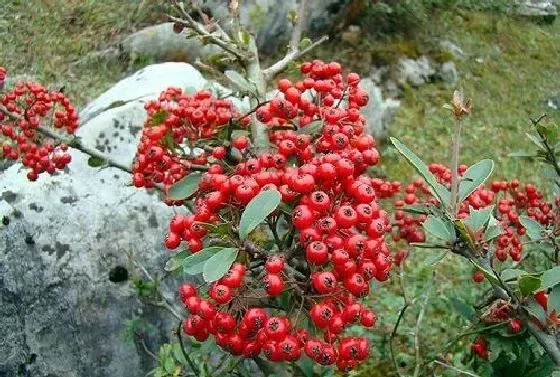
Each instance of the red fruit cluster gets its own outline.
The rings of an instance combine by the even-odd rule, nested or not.
[[[192,95],[186,94],[179,88],[169,88],[163,92],[157,100],[147,102],[145,106],[148,116],[145,123],[135,162],[133,166],[133,186],[150,188],[159,183],[169,186],[184,177],[190,170],[191,164],[207,164],[207,158],[204,153],[194,156],[192,152],[185,154],[176,152],[186,146],[190,146],[192,141],[212,138],[226,125],[240,115],[231,102],[232,101],[213,98],[212,93],[207,90],[198,91]],[[241,122],[246,124],[246,119]]]
[[[489,355],[488,344],[484,337],[480,336],[475,339],[476,340],[472,343],[471,348],[472,352],[476,354],[481,358],[487,360]]]
[[[356,300],[368,295],[370,280],[387,281],[392,262],[383,236],[391,231],[390,217],[378,206],[378,199],[392,196],[401,187],[398,182],[390,183],[364,175],[367,168],[380,162],[374,138],[364,134],[364,119],[358,109],[367,103],[367,94],[358,87],[359,75],[350,73],[343,79],[340,64],[315,61],[302,65],[302,71],[308,77],[293,84],[286,80],[279,80],[279,96],[256,110],[259,120],[271,126],[270,135],[275,151],[254,154],[247,138],[241,137],[211,148],[211,156],[198,160],[197,164],[212,162],[201,176],[197,191],[193,196],[194,211],[191,215],[176,214],[170,222],[166,242],[168,248],[176,250],[184,241],[192,253],[199,252],[212,236],[208,224],[227,222],[235,230],[244,207],[259,193],[266,190],[278,191],[284,204],[291,208],[292,239],[286,245],[291,251],[289,260],[284,249],[264,261],[264,276],[236,263],[226,275],[209,287],[207,301],[188,288],[181,288],[183,301],[191,315],[185,322],[185,332],[202,341],[212,334],[219,345],[235,355],[254,356],[262,352],[270,361],[297,360],[303,352],[317,362],[326,365],[336,363],[341,370],[349,370],[368,357],[368,340],[343,334],[349,325],[374,326],[377,316]],[[163,105],[161,100],[147,105],[149,116],[135,165],[135,186],[146,186],[159,182],[169,185],[189,172],[188,161],[166,145],[171,131],[174,143],[211,137],[224,123],[213,120],[196,132],[187,135],[184,131],[194,123],[182,109],[197,102],[202,110],[220,106],[205,93],[188,96],[176,90],[165,92],[166,101],[172,101],[172,106]],[[302,310],[277,316],[251,304],[255,299],[255,291],[261,300],[271,299],[288,291],[295,292],[295,306]],[[298,326],[300,315],[309,317],[319,338],[310,340],[306,329]],[[231,146],[243,152],[233,167],[223,161]],[[292,258],[304,263],[303,276],[294,281]],[[153,120],[162,109],[172,115],[154,125]],[[303,125],[320,121],[321,128],[305,133]],[[267,217],[274,224],[285,214],[277,210]],[[290,125],[294,130],[275,130],[274,126]],[[230,106],[231,117],[243,118]],[[312,93],[316,100],[307,99]],[[251,259],[251,250],[245,250]]]
[[[41,133],[39,128],[63,130],[70,135],[74,133],[78,126],[78,113],[62,92],[46,90],[42,85],[31,82],[16,83],[14,88],[0,97],[0,104],[4,106],[9,114],[0,111],[0,135],[5,136],[2,145],[2,154],[11,160],[21,159],[23,165],[31,169],[27,174],[28,180],[35,181],[41,173],[47,172],[53,174],[57,170],[62,169],[71,161],[71,157],[67,152],[67,146],[62,144],[56,145]],[[0,67],[0,83],[5,76],[6,71]]]
[[[0,67],[0,90],[3,89],[5,79],[7,75],[7,71],[4,67]]]

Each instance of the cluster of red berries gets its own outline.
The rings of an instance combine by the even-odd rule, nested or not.
[[[526,231],[519,219],[520,215],[524,214],[544,225],[552,224],[558,220],[552,204],[547,202],[543,201],[543,195],[533,184],[521,185],[519,181],[515,179],[510,181],[493,181],[487,186],[480,186],[460,204],[458,217],[463,219],[469,216],[471,208],[477,210],[487,208],[492,205],[496,205],[496,215],[503,232],[496,240],[494,254],[499,261],[504,261],[509,257],[514,261],[520,261],[522,257],[522,237]],[[439,205],[437,201],[431,194],[429,190],[422,180],[417,180],[412,184],[408,185],[405,190],[404,199],[396,201],[395,222],[398,231],[393,236],[394,241],[404,240],[408,242],[425,242],[425,235],[420,226],[426,218],[423,214],[418,215],[406,213],[398,208],[405,206],[419,203]],[[430,164],[429,169],[439,182],[445,185],[451,185],[451,170],[442,164]],[[468,168],[465,164],[458,167],[458,177],[463,176]],[[473,281],[481,281],[485,278],[482,273],[475,273]]]
[[[53,174],[57,170],[63,169],[71,160],[71,156],[67,151],[67,146],[63,144],[55,145],[56,140],[50,140],[39,132],[39,127],[63,130],[68,134],[72,135],[78,127],[78,114],[76,110],[62,92],[46,90],[42,85],[31,82],[24,83],[16,83],[14,88],[0,97],[0,102],[8,113],[0,111],[0,135],[5,136],[2,145],[2,154],[8,158],[14,160],[21,158],[23,165],[31,169],[27,174],[28,180],[35,181],[41,173],[47,172]],[[0,67],[0,82],[5,76],[5,70]]]
[[[192,95],[188,95],[179,88],[168,88],[155,100],[147,102],[145,106],[148,116],[143,129],[141,141],[138,146],[136,159],[133,165],[133,186],[150,188],[159,183],[169,186],[184,177],[190,170],[191,164],[207,164],[207,158],[204,153],[194,156],[191,151],[185,155],[175,153],[177,148],[190,147],[193,141],[213,138],[226,125],[234,119],[240,117],[240,113],[229,100],[213,98],[212,93],[207,90],[199,91]],[[247,119],[240,119],[240,124],[246,124]]]
[[[488,344],[486,340],[483,336],[478,336],[471,345],[471,351],[476,354],[481,358],[485,360],[488,360],[489,353],[489,349]]]
[[[193,196],[194,214],[176,214],[171,221],[165,243],[169,249],[177,249],[184,241],[192,253],[199,252],[212,236],[208,224],[232,221],[234,230],[240,213],[255,196],[266,190],[278,191],[284,204],[291,207],[292,239],[285,246],[294,252],[285,260],[285,250],[279,250],[264,261],[264,276],[236,262],[224,277],[210,285],[207,299],[202,299],[190,285],[181,286],[181,297],[191,315],[185,321],[184,332],[202,341],[212,334],[219,345],[235,355],[253,356],[263,352],[270,361],[297,360],[303,352],[321,365],[337,364],[341,370],[350,370],[367,357],[369,345],[367,339],[348,336],[343,333],[350,325],[375,326],[376,315],[356,301],[370,293],[369,282],[373,279],[384,281],[388,279],[392,263],[384,235],[392,230],[389,215],[378,206],[378,199],[389,197],[400,190],[399,182],[390,183],[364,175],[368,167],[376,165],[380,158],[373,137],[364,134],[364,119],[358,109],[367,104],[367,93],[359,88],[359,75],[350,73],[343,78],[339,63],[314,62],[302,64],[302,72],[308,76],[295,84],[281,79],[278,84],[281,95],[256,110],[257,119],[271,126],[270,137],[276,151],[254,154],[247,138],[242,137],[212,148],[211,155],[199,158],[198,164],[211,162],[199,182],[197,191]],[[212,99],[206,93],[187,96],[174,89],[161,94],[164,99],[146,105],[149,115],[140,145],[135,167],[135,186],[145,186],[154,183],[170,184],[189,172],[188,164],[165,145],[171,135],[175,143],[212,137],[228,120],[199,121],[195,125],[190,117],[193,112],[184,110],[186,106],[199,108],[203,114],[223,103]],[[251,305],[257,291],[261,300],[275,297],[288,291],[297,292],[295,302],[310,319],[319,338],[310,339],[307,330],[298,326],[299,313],[287,313],[283,316],[272,316],[261,306]],[[224,163],[230,147],[243,152],[234,166]],[[292,273],[292,259],[296,259],[306,266],[297,279]],[[321,122],[321,129],[316,133],[305,133],[305,124]],[[267,219],[273,224],[285,214],[277,209]],[[162,109],[168,114],[162,122],[152,125],[152,121]],[[244,118],[229,104],[230,117]],[[292,125],[295,130],[275,130],[276,125]],[[171,101],[173,106],[161,104]]]
[[[240,292],[244,291],[246,268],[243,264],[235,263],[227,274],[209,288],[208,299],[202,298],[192,284],[184,284],[179,287],[179,294],[185,307],[190,314],[183,322],[183,332],[202,342],[213,336],[218,346],[235,356],[255,357],[263,353],[268,360],[275,362],[298,360],[304,351],[306,355],[322,365],[330,365],[336,363],[340,370],[349,370],[359,362],[365,360],[369,353],[369,343],[366,337],[346,337],[341,340],[336,348],[329,342],[310,337],[310,333],[305,329],[296,327],[297,323],[293,322],[286,316],[271,316],[261,307],[254,307],[241,311],[236,315],[231,315],[231,302],[234,290]],[[341,329],[345,323],[351,324],[358,321],[368,327],[374,325],[376,317],[373,313],[364,309],[347,295],[348,304],[342,311],[338,311],[336,321]],[[322,317],[313,306],[310,317],[319,321]],[[277,262],[269,260],[267,266],[277,271]]]

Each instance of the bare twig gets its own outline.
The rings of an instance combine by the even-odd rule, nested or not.
[[[442,366],[452,370],[462,375],[474,377],[480,377],[480,376],[471,372],[465,371],[458,368],[452,365],[447,364],[442,362],[438,360],[435,360],[434,363],[435,363]]]
[[[454,219],[456,215],[457,217],[459,203],[458,202],[458,188],[459,184],[458,175],[458,163],[460,151],[460,137],[462,125],[461,119],[457,118],[455,121],[452,140],[451,172],[451,209],[453,212]]]
[[[288,65],[293,61],[299,58],[314,49],[319,45],[327,41],[328,41],[329,37],[325,35],[320,38],[304,49],[303,50],[289,51],[283,58],[264,70],[264,74],[267,80],[271,79],[277,74],[285,70]]]
[[[177,23],[181,24],[190,28],[203,39],[207,39],[209,42],[218,46],[224,50],[232,54],[242,62],[246,62],[248,58],[247,54],[240,50],[236,44],[222,36],[226,34],[221,32],[222,38],[213,33],[207,31],[204,26],[194,20],[190,14],[186,11],[181,3],[178,3],[177,7],[181,12],[183,18],[176,17],[169,15],[168,18]]]
[[[430,287],[426,293],[424,299],[421,304],[419,313],[417,319],[414,334],[415,353],[416,363],[413,376],[418,377],[420,372],[420,368],[422,364],[421,360],[420,349],[420,341],[419,337],[422,323],[425,313],[426,309],[431,293],[431,291],[435,285],[432,283]],[[435,270],[433,278],[435,280]]]

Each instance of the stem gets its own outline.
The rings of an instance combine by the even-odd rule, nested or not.
[[[180,323],[177,330],[177,334],[181,351],[183,355],[196,377],[200,376],[198,370],[189,356],[186,352],[183,341],[182,336],[182,323]]]
[[[473,377],[480,377],[479,375],[466,371],[460,369],[452,365],[451,365],[435,360],[434,363],[450,369],[460,374]]]
[[[430,289],[426,293],[423,301],[421,305],[420,309],[416,323],[414,334],[415,351],[416,363],[413,376],[418,377],[420,372],[420,368],[422,364],[421,362],[420,349],[420,341],[419,337],[421,326],[425,313],[428,302],[430,297],[431,290],[435,284],[432,284]]]
[[[282,249],[282,242],[278,234],[277,229],[277,219],[276,221],[272,221],[269,219],[267,219],[267,223],[272,233],[276,244],[280,252]]]
[[[452,141],[452,146],[451,175],[452,179],[451,186],[451,209],[454,217],[456,217],[458,213],[458,186],[459,186],[457,169],[458,171],[458,163],[460,151],[460,136],[461,132],[462,124],[460,119],[456,119],[454,125],[454,131]]]

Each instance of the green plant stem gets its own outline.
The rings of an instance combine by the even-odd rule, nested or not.
[[[459,203],[458,202],[458,188],[459,184],[458,175],[458,164],[460,152],[460,137],[461,133],[462,123],[460,119],[455,119],[452,141],[451,171],[452,180],[451,183],[451,209],[454,217],[457,217]]]
[[[198,369],[197,369],[192,360],[187,353],[184,347],[184,345],[182,337],[182,323],[179,323],[179,325],[177,329],[177,334],[182,354],[192,370],[195,376],[200,376]]]

